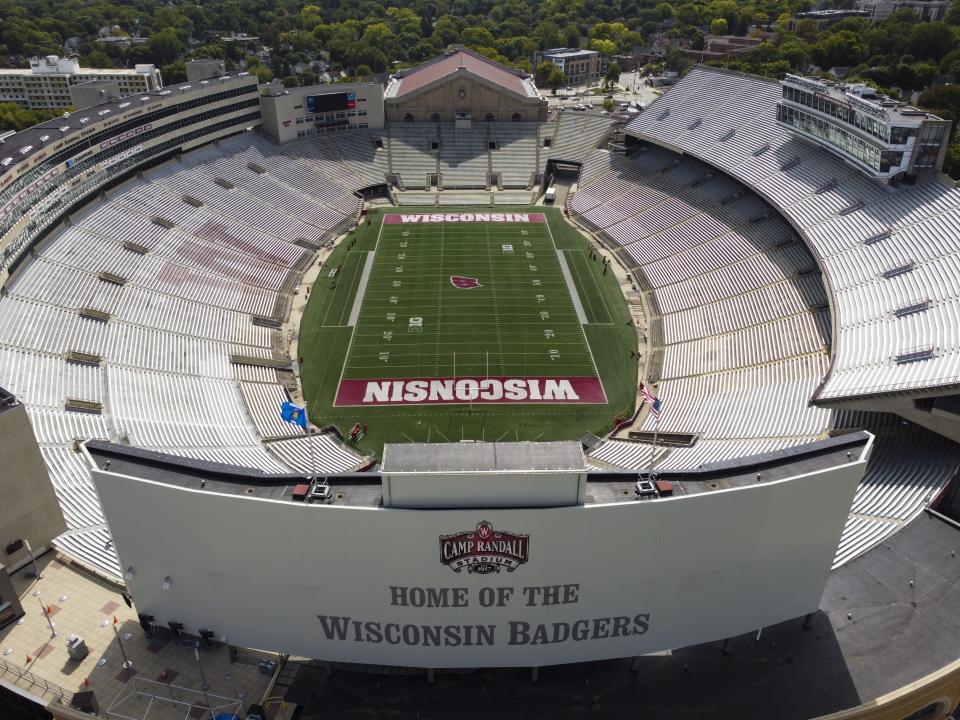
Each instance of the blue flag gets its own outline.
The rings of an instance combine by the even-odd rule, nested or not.
[[[281,414],[284,421],[295,424],[305,429],[307,428],[307,418],[306,409],[290,402],[283,402]]]

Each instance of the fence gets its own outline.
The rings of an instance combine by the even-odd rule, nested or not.
[[[66,690],[62,687],[37,676],[24,668],[0,658],[0,676],[10,673],[16,676],[18,682],[24,682],[29,683],[29,688],[24,688],[36,695],[35,688],[42,690],[40,697],[48,693],[58,698],[61,705],[69,705],[73,698],[73,693]]]

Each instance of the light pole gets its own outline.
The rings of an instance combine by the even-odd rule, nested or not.
[[[34,573],[37,580],[42,579],[42,575],[31,547],[29,540],[26,538],[24,538],[24,542],[34,568]]]
[[[202,683],[200,688],[204,691],[209,690],[210,686],[206,679],[198,647],[199,641],[194,647],[194,652],[201,678]]]
[[[42,595],[38,589],[33,594],[38,600],[40,604],[42,612],[48,623],[52,638],[58,637],[52,620],[42,599]]]
[[[116,637],[118,645],[120,649],[124,662],[122,666],[125,669],[129,669],[133,667],[133,663],[129,660],[127,656],[118,630],[116,624],[112,626]]]

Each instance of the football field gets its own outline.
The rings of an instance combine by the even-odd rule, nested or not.
[[[344,433],[355,423],[369,424],[376,439],[418,441],[524,439],[554,439],[593,430],[631,409],[636,384],[622,372],[623,360],[636,345],[634,330],[623,321],[626,311],[619,288],[578,236],[581,247],[571,247],[570,235],[559,245],[543,208],[501,213],[476,211],[421,213],[405,209],[380,213],[338,249],[322,269],[301,327],[302,347],[308,349],[301,372],[313,419],[335,422]],[[594,346],[598,335],[605,338],[599,354]],[[610,366],[622,369],[611,378]]]
[[[378,378],[507,378],[554,377],[597,378],[597,371],[571,295],[555,245],[546,222],[481,222],[383,223],[375,250],[366,261],[370,267],[343,373],[344,381]]]

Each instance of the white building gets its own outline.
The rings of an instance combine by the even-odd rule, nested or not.
[[[133,69],[121,68],[100,69],[80,67],[77,58],[61,58],[53,54],[43,58],[31,58],[29,68],[0,69],[0,102],[14,102],[32,109],[49,109],[66,108],[72,105],[70,87],[79,83],[91,81],[117,81],[121,96],[154,91],[162,87],[161,71],[151,64],[137,64]]]
[[[333,87],[317,86],[286,88],[277,83],[261,88],[261,106],[265,134],[280,143],[305,137],[348,130],[379,129],[384,127],[384,87],[378,83],[363,83],[337,84]]]
[[[938,21],[943,19],[950,6],[949,0],[859,0],[857,9],[869,13],[872,20],[880,22],[895,12],[901,9],[910,9],[920,20],[929,21]]]
[[[788,74],[781,82],[782,96],[777,107],[777,120],[779,124],[826,148],[877,179],[887,183],[903,174],[913,175],[939,170],[942,165],[949,136],[950,122],[919,109],[876,94],[875,89],[862,85],[840,85]]]

